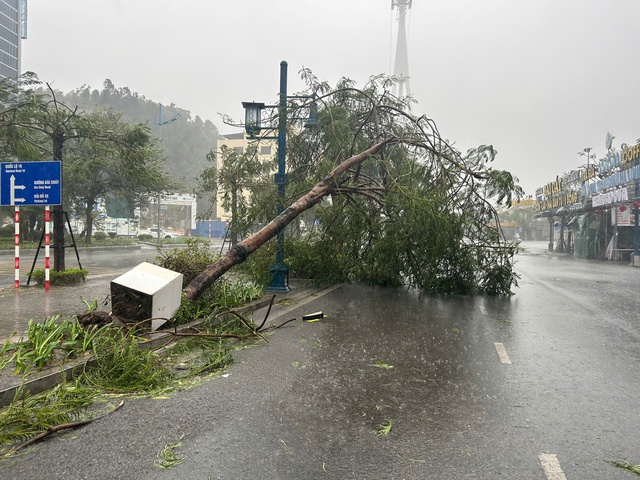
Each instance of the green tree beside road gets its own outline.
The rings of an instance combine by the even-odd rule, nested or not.
[[[90,190],[95,180],[107,183],[121,191],[136,193],[146,190],[162,188],[168,184],[167,177],[162,175],[159,169],[160,157],[147,126],[125,124],[117,114],[107,113],[83,114],[77,107],[71,107],[59,101],[51,86],[45,91],[38,89],[40,83],[34,74],[26,74],[16,81],[4,78],[0,83],[0,136],[4,141],[4,159],[27,161],[49,159],[61,161],[63,166],[63,189],[67,170],[73,181],[77,182],[74,200],[96,201]],[[69,206],[69,198],[63,191],[63,199],[67,199],[67,205],[57,205],[53,207],[54,271],[65,271],[65,225],[63,213]],[[76,160],[63,161],[68,145],[75,142]],[[112,167],[122,170],[118,175],[113,168],[106,168],[110,158]],[[83,154],[77,153],[84,148]]]
[[[121,114],[111,110],[95,110],[85,114],[85,118],[97,128],[120,138],[118,142],[106,142],[102,139],[93,137],[80,138],[68,144],[67,157],[64,164],[65,184],[65,200],[68,205],[75,208],[78,216],[85,219],[85,232],[86,243],[90,243],[93,229],[93,216],[98,199],[105,199],[112,194],[132,208],[140,204],[141,198],[165,188],[169,185],[170,181],[162,168],[161,150],[156,139],[150,135],[149,129],[143,125],[133,125],[123,121]]]
[[[204,193],[211,192],[217,192],[221,205],[232,215],[229,227],[232,247],[236,246],[240,235],[245,236],[254,224],[256,218],[255,209],[258,205],[257,199],[268,183],[267,175],[273,168],[272,162],[262,163],[258,158],[256,144],[252,144],[244,152],[240,153],[225,145],[221,146],[219,154],[221,158],[219,169],[215,165],[217,154],[212,151],[208,156],[209,160],[214,162],[214,166],[204,169],[201,174],[200,190]]]

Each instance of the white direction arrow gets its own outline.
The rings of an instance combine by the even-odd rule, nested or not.
[[[23,190],[27,187],[23,185],[15,185],[15,179],[14,175],[11,175],[10,180],[10,205],[15,205],[16,202],[21,203],[25,202],[26,200],[25,198],[17,197],[15,197],[15,190]]]

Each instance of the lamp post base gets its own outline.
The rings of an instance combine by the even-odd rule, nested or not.
[[[268,271],[270,272],[271,276],[271,280],[270,284],[266,290],[266,292],[276,292],[285,293],[290,291],[289,282],[288,283],[289,270],[287,266],[281,263],[279,264],[274,264],[268,267]]]

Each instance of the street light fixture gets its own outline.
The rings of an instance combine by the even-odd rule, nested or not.
[[[287,96],[287,70],[288,64],[284,60],[280,64],[280,88],[278,105],[267,106],[263,103],[251,102],[242,102],[245,112],[245,131],[251,138],[262,130],[277,130],[270,126],[263,127],[261,123],[262,109],[278,107],[278,117],[277,136],[263,137],[263,139],[278,140],[278,169],[274,177],[274,182],[277,186],[279,199],[277,212],[278,216],[284,211],[286,175],[286,139],[287,117],[287,99],[297,98],[302,99],[311,99],[310,114],[305,127],[316,126],[316,116],[315,95],[309,96]],[[277,234],[277,249],[275,263],[267,268],[271,274],[271,281],[267,291],[272,292],[286,292],[290,291],[288,280],[289,269],[284,262],[284,230],[280,229]]]
[[[584,148],[582,152],[578,152],[578,155],[586,157],[587,161],[585,174],[584,177],[584,182],[587,187],[589,187],[591,182],[590,181],[595,175],[595,162],[594,167],[593,176],[590,167],[590,161],[595,159],[596,155],[591,153],[593,147],[588,147]]]
[[[264,103],[248,102],[242,102],[243,107],[245,110],[245,129],[247,133],[252,137],[259,133],[262,128],[261,124],[261,120],[262,110],[266,108]]]
[[[586,156],[587,160],[587,170],[589,169],[590,161],[591,160],[595,159],[596,155],[589,152],[591,152],[593,148],[591,147],[586,147],[588,148],[584,148],[582,152],[578,152],[578,155],[582,156]]]

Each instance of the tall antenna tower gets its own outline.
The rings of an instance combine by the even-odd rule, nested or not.
[[[394,94],[399,97],[410,95],[411,91],[410,86],[410,81],[408,61],[406,27],[406,21],[407,11],[412,7],[412,0],[391,0],[391,6],[392,10],[397,9],[398,34],[397,38],[395,59],[393,75],[395,76],[398,82],[394,87]]]

